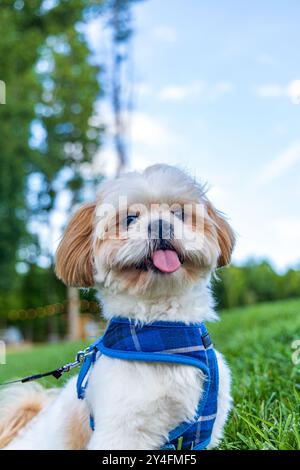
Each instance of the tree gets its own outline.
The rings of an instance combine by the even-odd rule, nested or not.
[[[1,167],[0,194],[1,198],[0,221],[0,291],[6,298],[10,298],[9,294],[15,292],[21,280],[16,269],[17,261],[23,261],[29,265],[40,262],[41,255],[51,261],[50,243],[41,246],[39,234],[33,235],[28,224],[32,221],[50,225],[50,217],[55,208],[61,185],[66,184],[74,202],[82,197],[81,191],[84,185],[81,170],[83,164],[90,161],[101,140],[101,129],[95,129],[90,120],[95,102],[101,91],[99,85],[99,67],[89,62],[90,51],[85,37],[78,27],[91,3],[86,0],[62,0],[53,4],[52,8],[41,0],[11,2],[1,0],[0,30],[3,35],[0,44],[0,78],[5,81],[7,90],[6,105],[0,106],[0,161]]]
[[[20,258],[18,250],[21,244],[29,241],[26,225],[28,214],[26,200],[26,178],[28,174],[28,163],[33,156],[33,152],[28,145],[30,134],[31,123],[35,115],[34,105],[41,90],[37,78],[33,72],[32,67],[37,57],[37,50],[41,37],[36,28],[26,30],[29,18],[19,12],[16,1],[13,7],[9,1],[1,1],[0,27],[2,38],[0,42],[0,69],[1,79],[6,83],[6,104],[0,106],[0,163],[1,167],[0,178],[0,196],[1,200],[0,219],[0,291],[9,295],[17,288],[18,280],[16,269],[16,263]]]

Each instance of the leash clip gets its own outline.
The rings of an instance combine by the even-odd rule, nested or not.
[[[74,368],[79,367],[84,361],[87,356],[91,355],[94,351],[89,348],[87,348],[83,350],[77,352],[76,357],[74,362],[69,363],[65,364],[62,368],[62,372],[68,372]]]
[[[93,348],[87,347],[86,349],[79,351],[78,352],[76,356],[76,361],[81,364],[82,363],[84,362],[85,358],[89,356],[94,353],[95,349]]]

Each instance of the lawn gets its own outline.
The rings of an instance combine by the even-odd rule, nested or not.
[[[217,348],[225,354],[233,373],[233,391],[235,406],[227,425],[221,449],[300,449],[300,365],[293,365],[291,342],[300,338],[300,300],[290,300],[260,305],[223,312],[221,322],[210,326],[210,330]],[[1,381],[54,368],[62,363],[72,360],[76,351],[82,347],[84,343],[63,343],[56,345],[37,346],[31,350],[8,354],[7,365],[0,365]],[[45,386],[57,385],[56,379],[44,379]],[[60,379],[59,384],[63,384],[67,377]]]

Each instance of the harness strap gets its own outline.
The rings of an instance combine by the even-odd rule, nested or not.
[[[96,359],[98,350],[96,347],[97,344],[102,341],[102,338],[100,338],[91,345],[90,345],[88,349],[87,348],[88,353],[85,357],[84,361],[80,370],[77,380],[77,395],[79,399],[83,399],[85,395],[85,391],[88,383],[87,376],[88,373],[91,367],[94,363]]]
[[[138,351],[124,351],[111,349],[104,346],[103,341],[103,337],[101,337],[91,344],[86,350],[88,353],[85,358],[79,373],[77,381],[77,395],[79,399],[83,399],[85,395],[85,391],[87,387],[88,381],[86,377],[92,365],[95,363],[98,352],[109,357],[127,360],[150,362],[156,362],[171,363],[191,365],[201,369],[208,378],[210,369],[193,357],[184,357],[183,355],[158,352],[153,353]],[[204,329],[202,337],[204,348],[207,349],[213,345],[209,334],[204,326]],[[205,388],[203,397],[207,395],[208,391],[208,379],[205,383]],[[198,409],[196,418],[201,415],[202,410]],[[176,437],[174,433],[174,439]]]
[[[209,370],[207,370],[206,377],[206,379],[204,383],[204,389],[200,399],[198,403],[198,405],[196,413],[194,417],[194,421],[198,421],[199,417],[203,414],[202,413],[207,401],[209,390],[210,381],[210,377]],[[169,441],[173,441],[173,440],[177,439],[188,431],[194,424],[194,422],[190,423],[191,422],[183,422],[169,433]]]

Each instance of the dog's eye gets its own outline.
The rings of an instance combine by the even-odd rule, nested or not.
[[[173,211],[172,210],[172,214],[182,221],[184,221],[185,217],[184,210],[184,208],[180,208],[180,209]]]
[[[129,225],[133,223],[138,217],[138,215],[128,215],[126,220],[127,226],[128,228],[129,226]]]

